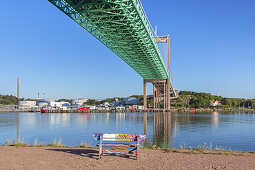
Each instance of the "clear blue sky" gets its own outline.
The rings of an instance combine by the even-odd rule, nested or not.
[[[0,43],[0,94],[7,94],[16,95],[16,80],[19,75],[21,82],[21,96],[27,98],[36,98],[37,92],[46,93],[46,97],[53,98],[103,98],[117,96],[128,96],[134,94],[143,94],[142,78],[125,63],[86,31],[46,0],[14,0],[1,2]],[[142,0],[146,12],[153,26],[158,25],[158,35],[165,35],[170,34],[171,38],[172,75],[173,84],[176,89],[203,92],[208,92],[226,97],[232,97],[255,98],[255,81],[254,77],[255,69],[255,9],[255,0],[163,0],[159,1],[151,0]],[[162,53],[165,57],[165,46],[161,46]]]

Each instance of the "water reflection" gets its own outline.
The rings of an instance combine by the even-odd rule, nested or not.
[[[219,112],[212,112],[212,116],[213,114],[212,119],[212,123],[216,126],[220,125],[218,124],[219,122]]]
[[[153,132],[154,140],[153,140],[155,145],[162,147],[170,147],[171,145],[172,126],[173,125],[172,120],[172,113],[170,112],[157,112],[159,113],[154,113],[154,125]]]
[[[17,138],[16,136],[17,142],[20,142],[20,126],[19,119],[19,115],[20,114],[16,113],[17,125]]]
[[[144,119],[143,117],[144,121],[144,134],[148,135],[147,134],[147,113],[148,112],[144,113]]]
[[[0,113],[0,144],[2,144],[7,140],[13,141],[14,139],[24,141],[31,144],[37,139],[39,144],[47,144],[56,138],[61,138],[65,145],[75,146],[81,144],[82,140],[94,146],[95,142],[90,134],[95,133],[139,133],[148,135],[148,142],[152,142],[158,146],[163,147],[179,147],[183,144],[193,147],[197,147],[205,142],[214,146],[218,146],[231,147],[232,150],[242,150],[255,151],[255,112],[232,112],[224,113],[220,112],[188,113],[97,113],[57,114],[25,113]]]

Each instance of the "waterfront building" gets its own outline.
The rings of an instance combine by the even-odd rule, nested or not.
[[[209,102],[209,106],[215,107],[218,106],[222,105],[221,102],[222,101],[220,101],[214,100],[216,101],[211,101]]]
[[[104,107],[108,107],[110,105],[109,102],[105,102],[101,105]]]
[[[54,107],[65,107],[70,106],[70,103],[66,102],[57,102],[53,101],[49,103],[49,106]]]
[[[142,105],[140,106],[138,106],[138,110],[144,110],[144,106]]]
[[[48,106],[50,103],[50,102],[54,102],[54,100],[48,99],[39,99],[37,102],[38,107],[40,108]]]
[[[121,106],[117,106],[116,108],[115,106],[115,109],[120,111],[121,110],[125,110],[125,107]]]
[[[89,100],[87,99],[73,99],[72,101],[71,99],[71,104],[74,105],[78,105],[82,106]]]
[[[81,107],[81,105],[79,104],[73,104],[72,107],[73,105],[73,109],[77,109]]]
[[[96,110],[96,106],[94,105],[88,107],[90,107],[90,110]]]
[[[30,109],[36,106],[36,101],[19,101],[18,103],[19,109],[23,110]]]

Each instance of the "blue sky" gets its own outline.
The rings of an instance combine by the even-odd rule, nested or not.
[[[0,43],[0,94],[7,94],[16,95],[16,80],[19,75],[21,82],[21,96],[27,98],[36,98],[38,92],[43,93],[50,98],[102,98],[118,96],[128,96],[134,94],[143,94],[142,78],[117,56],[77,24],[46,0],[14,0],[1,2]],[[171,35],[171,53],[172,79],[174,87],[179,90],[186,90],[202,92],[208,92],[226,97],[232,97],[255,98],[255,81],[254,77],[255,69],[255,21],[255,2],[251,0],[180,0],[176,1],[170,0],[163,0],[155,2],[155,0],[141,0],[152,26],[158,26],[158,35]],[[160,49],[164,58],[166,55],[166,46],[161,45]],[[152,92],[149,87],[148,93]]]

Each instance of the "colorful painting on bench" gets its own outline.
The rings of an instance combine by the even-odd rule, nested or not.
[[[94,132],[93,137],[96,140],[100,140],[100,135],[103,135],[103,141],[137,141],[137,136],[139,136],[139,140],[141,141],[145,141],[145,140],[147,136],[145,135],[139,135],[123,134],[109,134],[95,133]]]

